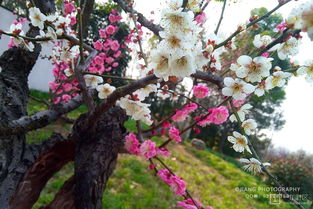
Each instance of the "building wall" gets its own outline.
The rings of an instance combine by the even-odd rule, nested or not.
[[[38,90],[43,91],[49,91],[48,85],[49,81],[55,80],[52,73],[52,69],[53,67],[49,60],[40,58],[45,55],[50,55],[52,52],[51,48],[47,47],[43,47],[40,56],[37,61],[30,75],[29,76],[29,88]],[[16,18],[16,16],[11,13],[11,12],[4,8],[0,7],[0,29],[4,31],[8,31],[12,23]],[[9,37],[2,34],[2,38],[0,40],[0,55],[6,50],[8,49]],[[24,22],[25,28],[23,28],[25,32],[27,31],[28,23],[29,22]]]

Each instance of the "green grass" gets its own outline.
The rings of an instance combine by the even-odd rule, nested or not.
[[[262,183],[260,179],[253,176],[241,170],[237,161],[232,158],[218,154],[211,150],[198,151],[193,148],[187,142],[183,145],[170,145],[171,154],[170,158],[162,158],[170,168],[187,182],[188,189],[192,195],[206,206],[210,205],[217,209],[291,209],[295,207],[283,202],[278,205],[270,205],[268,197],[269,193],[264,191],[249,192],[240,192],[235,189],[241,187],[253,189],[269,187]],[[159,178],[155,176],[153,172],[148,169],[149,163],[145,160],[139,157],[125,154],[119,155],[117,167],[108,182],[103,197],[103,208],[110,209],[175,209],[176,201],[182,199],[173,194],[167,185],[163,184]],[[42,192],[39,199],[33,208],[37,209],[53,200],[54,196],[66,180],[73,175],[73,162],[63,168],[51,178]],[[38,142],[50,136],[53,131],[60,131],[66,135],[72,127],[59,121],[57,121],[43,129],[33,131],[27,134],[27,143]],[[29,101],[28,110],[31,114],[46,108],[43,104],[34,101]],[[68,114],[68,117],[77,118],[79,114],[86,111],[86,107],[82,106],[78,109]],[[128,120],[125,124],[128,130],[136,132],[136,123],[132,120]],[[32,95],[38,97],[47,99],[48,95],[40,92],[32,91]],[[159,144],[165,139],[153,137],[153,139]],[[143,129],[150,128],[142,124]]]

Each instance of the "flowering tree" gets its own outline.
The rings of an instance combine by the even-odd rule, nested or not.
[[[123,17],[114,8],[108,16],[109,24],[99,30],[99,39],[90,44],[84,41],[87,20],[93,12],[93,1],[80,1],[78,5],[71,1],[65,1],[60,11],[56,9],[53,0],[34,0],[27,3],[31,27],[26,33],[21,29],[27,19],[17,19],[11,26],[9,31],[1,31],[1,35],[11,36],[9,47],[0,58],[1,71],[0,76],[0,164],[0,208],[31,208],[48,180],[68,162],[74,161],[74,175],[66,181],[51,203],[43,208],[102,208],[101,201],[103,190],[116,165],[118,153],[123,152],[141,156],[150,162],[151,173],[155,173],[166,184],[172,189],[174,194],[183,197],[176,206],[187,209],[213,208],[204,206],[192,197],[184,180],[163,162],[161,156],[169,156],[168,143],[181,143],[181,134],[192,128],[203,127],[213,124],[219,125],[229,120],[239,126],[227,140],[236,152],[245,154],[250,159],[242,158],[243,168],[253,173],[264,172],[279,187],[283,186],[277,178],[271,174],[268,168],[269,163],[262,163],[249,139],[257,127],[255,120],[246,117],[252,106],[246,102],[251,94],[261,95],[276,86],[283,87],[288,78],[296,74],[305,75],[308,82],[313,80],[313,61],[308,61],[302,66],[292,64],[290,69],[281,69],[272,65],[272,55],[277,53],[278,58],[283,60],[298,53],[302,30],[313,40],[313,2],[310,1],[293,10],[288,19],[277,26],[275,38],[264,35],[256,35],[253,43],[257,52],[253,58],[243,53],[225,72],[220,72],[221,60],[219,56],[222,52],[235,50],[234,38],[244,30],[249,30],[291,0],[280,0],[276,7],[263,16],[252,16],[248,23],[240,25],[228,38],[221,40],[218,34],[226,4],[224,0],[221,17],[213,35],[207,36],[204,26],[206,15],[204,11],[210,1],[188,0],[169,0],[161,13],[160,23],[154,23],[133,9],[133,1],[113,0],[128,16],[130,31],[123,37],[116,38]],[[27,78],[39,55],[41,49],[47,42],[52,43],[53,54],[49,59],[54,64],[53,73],[56,80],[50,83],[51,95],[49,109],[27,116],[26,106],[29,93],[27,83]],[[75,121],[71,132],[67,139],[56,133],[39,144],[25,145],[25,134],[30,131],[44,127],[69,112],[85,103],[89,110]],[[185,104],[161,121],[154,120],[151,116],[150,105],[145,100],[150,94],[154,94],[156,99],[184,97]],[[115,70],[123,58],[125,51],[131,50],[138,54],[140,66],[140,76],[136,79],[115,76],[109,73]],[[189,94],[173,91],[171,86],[180,84],[186,77],[198,80]],[[143,28],[147,28],[158,38],[156,46],[148,51],[143,45]],[[200,100],[210,96],[209,84],[219,95],[221,103],[211,107],[203,105]],[[137,121],[137,133],[128,133],[122,124],[129,117]],[[172,122],[183,122],[196,110],[197,114],[189,126],[179,130]],[[161,135],[168,135],[168,140],[159,145],[150,138]],[[113,79],[123,79],[129,83],[119,87],[112,85]],[[281,190],[291,202],[299,208],[305,208],[283,190]],[[142,123],[151,127],[143,132]],[[226,76],[232,71],[236,77]]]

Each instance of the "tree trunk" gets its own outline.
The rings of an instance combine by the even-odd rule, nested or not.
[[[28,83],[27,85],[28,75],[37,59],[40,50],[37,45],[35,52],[31,53],[20,48],[13,48],[6,51],[0,58],[0,64],[2,71],[0,74],[0,124],[5,124],[10,120],[14,120],[19,118],[22,116],[27,115],[26,107],[28,98]],[[30,166],[32,157],[28,155],[29,153],[25,152],[25,134],[20,134],[14,135],[0,137],[0,208],[4,209],[8,208],[9,199],[10,199],[23,175],[29,164]]]
[[[118,107],[113,107],[98,121],[93,130],[86,130],[85,120],[76,124],[73,129],[73,137],[76,141],[75,170],[75,203],[76,209],[102,209],[102,200],[103,190],[105,187],[107,182],[115,167],[119,150],[123,143],[123,139],[126,134],[126,130],[123,126],[123,124],[127,119],[125,111]],[[85,114],[82,118],[86,117]]]

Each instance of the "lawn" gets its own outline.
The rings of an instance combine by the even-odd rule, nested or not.
[[[279,205],[270,205],[269,192],[261,191],[254,192],[250,191],[244,192],[238,191],[238,188],[248,188],[257,190],[268,187],[257,178],[245,172],[238,167],[236,160],[228,157],[226,162],[222,156],[215,153],[211,150],[206,150],[200,151],[193,148],[187,142],[180,145],[174,144],[170,144],[171,156],[168,158],[162,158],[170,168],[187,182],[188,189],[192,195],[206,206],[210,205],[217,209],[290,209],[294,207],[282,201]],[[103,208],[110,209],[168,209],[175,208],[176,202],[182,198],[176,197],[170,190],[152,171],[148,169],[149,163],[145,160],[141,158],[127,154],[120,154],[117,166],[112,176],[109,180],[103,196]],[[42,192],[39,199],[34,207],[36,209],[50,202],[66,180],[73,174],[73,163],[70,163],[57,173],[50,180],[45,188]],[[65,135],[70,131],[71,126],[60,120],[42,129],[28,133],[27,138],[28,143],[38,142],[50,136],[53,131],[59,131]],[[28,110],[30,114],[45,108],[45,106],[35,101],[31,100],[28,106]],[[86,111],[86,107],[82,107],[68,114],[68,117],[74,119],[82,112]],[[45,99],[48,99],[47,95],[32,91],[32,95]],[[129,130],[134,128],[134,121],[129,121],[125,124]],[[162,143],[163,138],[157,138],[156,143]]]

